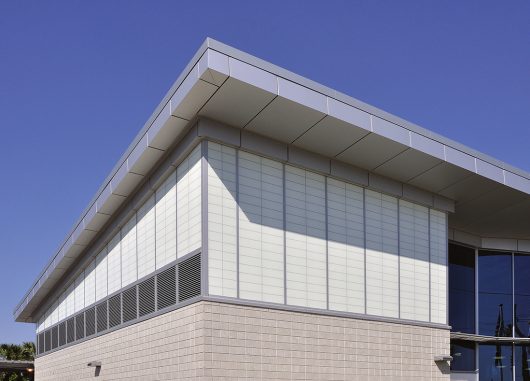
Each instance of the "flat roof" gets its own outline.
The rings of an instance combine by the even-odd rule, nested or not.
[[[127,202],[145,177],[149,176],[157,162],[172,145],[181,138],[192,120],[198,116],[203,116],[353,165],[456,201],[457,211],[449,217],[451,225],[475,235],[530,239],[530,219],[524,217],[530,212],[530,173],[524,171],[351,97],[212,39],[207,38],[196,53],[120,159],[40,274],[14,310],[14,317],[17,321],[36,322],[34,312],[79,257],[85,253],[98,233],[105,228],[121,205]]]

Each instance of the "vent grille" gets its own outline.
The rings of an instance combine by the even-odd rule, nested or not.
[[[160,310],[176,304],[176,272],[175,265],[162,272],[157,275],[157,279],[156,283],[157,287],[157,309]]]
[[[67,323],[63,322],[59,324],[59,346],[64,346],[66,343],[66,324]]]
[[[58,346],[58,327],[56,326],[52,328],[52,332],[51,334],[52,338],[51,343],[52,341],[52,349],[56,349]]]
[[[178,286],[179,294],[179,301],[183,301],[192,298],[201,294],[201,258],[199,253],[182,262],[178,266],[178,276],[179,282]]]
[[[45,330],[45,337],[44,341],[45,345],[44,347],[46,352],[50,350],[51,348],[51,330],[47,330],[46,332]]]
[[[76,326],[76,340],[80,340],[84,338],[85,337],[85,333],[84,328],[85,322],[84,313],[80,313],[80,314],[76,316],[75,320]]]
[[[153,276],[138,285],[139,293],[139,316],[141,317],[154,312],[155,310],[155,280]]]
[[[44,332],[43,332],[38,335],[38,353],[40,354],[44,352]]]
[[[67,339],[67,343],[71,343],[71,342],[75,341],[75,329],[74,318],[72,317],[66,321],[66,327]]]
[[[95,308],[93,307],[85,311],[85,334],[87,337],[92,335],[95,334]]]
[[[104,331],[107,329],[107,301],[104,301],[96,306],[97,329],[97,333]]]
[[[83,312],[79,313],[40,333],[36,336],[37,346],[37,354],[42,354],[97,334],[153,313],[157,310],[163,310],[182,302],[201,295],[201,254],[198,253],[173,266],[169,267],[138,284],[120,292],[109,298],[102,301],[97,305],[88,308]]]
[[[124,323],[133,320],[137,318],[137,291],[136,287],[133,287],[123,292],[122,297],[123,321]]]
[[[109,328],[112,328],[121,324],[121,294],[117,294],[109,299],[108,301],[109,315]]]

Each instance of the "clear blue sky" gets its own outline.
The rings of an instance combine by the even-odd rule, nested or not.
[[[526,1],[316,1],[100,1],[0,1],[0,160],[2,172],[0,180],[0,271],[2,282],[0,294],[0,342],[16,342],[34,339],[33,325],[12,322],[12,310],[56,249],[111,169],[204,39],[209,36],[270,61],[524,169],[530,170],[530,2]]]

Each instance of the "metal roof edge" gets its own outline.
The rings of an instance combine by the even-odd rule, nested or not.
[[[276,65],[213,39],[208,38],[208,47],[254,66],[318,92],[322,94],[386,120],[419,134],[460,151],[485,161],[500,168],[514,173],[525,178],[530,179],[530,173],[465,145],[392,114],[353,97],[338,91]]]

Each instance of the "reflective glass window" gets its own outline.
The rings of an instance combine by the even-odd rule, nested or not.
[[[530,337],[530,255],[526,254],[514,254],[514,325],[514,333],[516,337]]]
[[[467,247],[451,244],[449,246],[449,322],[454,332],[475,333],[475,250]]]
[[[530,381],[530,346],[526,345],[516,345],[514,353],[515,371],[515,381]]]
[[[481,344],[479,347],[479,381],[511,381],[513,376],[512,371],[513,362],[512,349],[512,345],[485,345]]]
[[[479,305],[479,335],[503,337],[512,337],[512,331],[512,257],[511,253],[480,251],[478,259],[478,277]]]
[[[453,359],[450,363],[450,367],[452,371],[476,371],[476,366],[475,343],[459,340],[451,340],[450,353]]]

